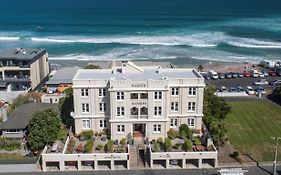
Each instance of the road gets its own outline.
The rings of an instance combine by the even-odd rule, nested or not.
[[[4,174],[13,175],[88,175],[92,174],[97,175],[188,175],[186,174],[195,175],[216,175],[218,170],[214,169],[206,169],[188,170],[184,170],[180,169],[176,170],[153,170],[147,169],[149,170],[137,170],[117,171],[104,171],[78,172],[48,172],[42,173],[44,172],[24,173],[6,173]],[[249,175],[270,175],[272,170],[272,166],[268,166],[262,167],[250,166],[252,167],[243,167],[243,169],[248,170],[248,172],[244,174]],[[277,174],[281,175],[281,166],[277,166]]]
[[[265,77],[263,78],[245,78],[227,79],[209,80],[205,80],[205,83],[211,85],[213,85],[218,88],[222,86],[224,86],[228,88],[232,87],[243,86],[241,87],[246,88],[246,86],[252,86],[254,89],[256,86],[254,84],[255,81],[262,79],[266,79],[269,83],[277,79],[280,79],[281,81],[281,77]],[[267,89],[271,89],[269,90],[275,89],[275,86],[269,85],[265,86],[263,86]]]

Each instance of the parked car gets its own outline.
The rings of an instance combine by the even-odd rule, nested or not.
[[[234,78],[238,78],[238,73],[232,73],[232,77]]]
[[[250,86],[247,86],[246,93],[249,95],[254,95],[255,93],[254,89]]]
[[[261,72],[259,72],[259,76],[260,78],[264,78],[266,76]]]
[[[229,90],[229,92],[237,92],[237,89],[235,87],[231,87]]]
[[[237,87],[237,92],[245,92],[244,88],[240,86]]]
[[[273,76],[272,77],[276,76],[276,71],[272,70],[268,72],[269,76]]]
[[[209,73],[210,78],[214,80],[217,80],[219,78],[217,72],[210,70]]]
[[[219,92],[224,92],[229,90],[225,87],[225,86],[221,86],[219,89]]]
[[[281,80],[276,80],[278,79],[275,80],[271,82],[270,81],[270,85],[276,86],[281,85]]]
[[[245,78],[249,78],[250,77],[250,73],[248,72],[244,72],[243,74]]]
[[[218,73],[219,79],[224,79],[225,78],[225,74],[223,73]]]
[[[268,77],[269,76],[268,72],[264,71],[261,72],[263,73],[265,77]]]
[[[257,70],[253,69],[250,71],[250,73],[251,77],[256,78],[259,76],[259,72]]]
[[[261,79],[259,80],[254,82],[254,85],[268,85],[268,81],[267,83],[266,79]]]
[[[210,80],[210,76],[207,74],[203,74],[204,79],[206,80]]]
[[[257,94],[261,93],[262,95],[266,94],[266,92],[264,88],[260,86],[256,88],[256,92]]]
[[[232,78],[232,74],[230,73],[226,73],[225,76],[227,79],[231,79]]]
[[[238,77],[241,78],[245,77],[244,76],[243,73],[238,73]]]

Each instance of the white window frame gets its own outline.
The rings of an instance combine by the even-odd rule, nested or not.
[[[106,103],[99,103],[99,109],[100,113],[104,113],[106,110]]]
[[[153,133],[161,133],[161,124],[155,124],[153,127]]]
[[[89,113],[90,110],[89,103],[82,103],[82,110],[81,108],[82,113]]]
[[[91,127],[91,123],[90,119],[83,119],[82,122],[82,129],[90,129]]]
[[[124,92],[120,91],[118,92],[116,92],[116,97],[117,101],[123,101],[125,97],[124,96]]]
[[[171,95],[174,96],[178,96],[179,94],[179,88],[178,87],[175,87],[171,88]]]
[[[188,102],[188,109],[187,107],[188,112],[195,112],[196,110],[196,102]]]
[[[170,127],[172,128],[176,128],[178,125],[178,119],[176,118],[172,118],[174,119],[170,119]]]
[[[195,96],[196,94],[196,87],[189,87],[188,92],[189,90],[188,95],[191,96]]]
[[[155,91],[154,94],[154,100],[162,100],[162,95],[163,95],[162,91]]]
[[[155,106],[154,109],[154,116],[159,117],[163,116],[162,115],[162,106]]]
[[[100,123],[99,128],[101,129],[105,129],[107,127],[107,123],[106,120],[100,120]]]
[[[119,117],[124,117],[125,115],[125,107],[117,107],[116,110],[116,116]]]
[[[178,102],[171,102],[171,111],[174,112],[178,112]]]
[[[104,88],[100,88],[99,91],[99,97],[105,97],[106,95],[106,89]]]
[[[82,88],[81,91],[81,97],[88,97],[89,95],[89,89],[85,88]]]
[[[117,125],[117,134],[124,134],[125,132],[125,125]]]
[[[195,119],[193,118],[188,118],[187,123],[188,126],[193,128],[195,125]]]

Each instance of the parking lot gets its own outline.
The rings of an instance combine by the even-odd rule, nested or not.
[[[281,77],[279,76],[273,76],[275,77],[267,76],[269,77],[265,77],[251,78],[253,77],[248,78],[242,77],[244,78],[239,78],[223,79],[219,79],[215,80],[211,79],[209,80],[205,80],[205,83],[209,85],[212,85],[219,89],[220,88],[223,86],[224,86],[228,89],[231,89],[232,87],[236,88],[239,86],[243,87],[245,91],[247,86],[251,86],[254,90],[255,89],[259,86],[258,85],[254,85],[255,82],[261,79],[266,79],[267,82],[270,83],[276,79],[281,80]],[[261,86],[265,88],[265,90],[272,90],[276,88],[278,86],[274,86],[269,84],[270,85],[263,85]]]

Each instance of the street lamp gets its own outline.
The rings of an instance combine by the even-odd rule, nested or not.
[[[273,167],[273,175],[276,175],[276,166],[277,156],[278,146],[277,148],[278,144],[278,140],[281,139],[281,137],[272,137],[270,138],[276,141],[275,144],[275,153]]]

